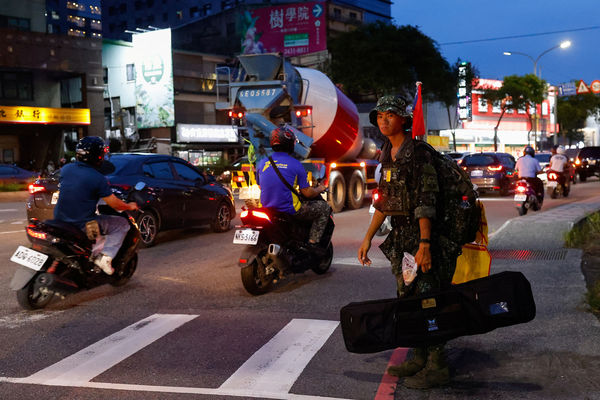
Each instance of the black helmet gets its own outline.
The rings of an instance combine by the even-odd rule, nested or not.
[[[527,154],[533,157],[535,156],[535,150],[530,146],[526,146],[524,149],[524,155],[528,155]]]
[[[296,137],[294,133],[288,125],[284,125],[272,131],[270,137],[270,144],[273,150],[277,152],[282,152],[293,153],[296,141]]]
[[[104,151],[105,145],[104,141],[100,137],[92,136],[88,136],[80,139],[76,147],[76,156],[77,160],[91,165],[97,168],[102,163],[104,156]]]

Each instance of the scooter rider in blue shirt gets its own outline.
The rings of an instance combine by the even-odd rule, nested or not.
[[[543,201],[544,197],[544,186],[543,181],[536,176],[543,171],[537,159],[534,158],[535,154],[535,150],[530,146],[526,146],[524,150],[524,155],[518,159],[515,167],[518,173],[519,179],[524,179],[531,184],[537,195],[540,205]]]
[[[300,200],[280,179],[272,167],[270,161],[266,158],[260,161],[257,167],[261,191],[261,202],[263,207],[273,208],[278,211],[293,215],[298,219],[312,221],[309,237],[309,245],[318,255],[325,251],[318,245],[323,234],[331,211],[330,205],[326,201],[316,200],[309,200],[317,197],[327,189],[322,183],[315,187],[309,186],[306,176],[306,172],[300,161],[291,156],[297,139],[289,126],[285,125],[273,131],[270,137],[270,143],[273,150],[272,158],[284,179],[293,187],[299,186],[300,194],[308,200]]]
[[[96,205],[101,198],[111,207],[117,211],[132,210],[137,210],[139,206],[134,202],[125,203],[113,194],[110,188],[106,177],[98,171],[104,160],[104,141],[99,137],[83,137],[76,146],[76,154],[77,162],[67,164],[61,170],[58,201],[54,211],[54,218],[77,226],[85,232],[90,239],[98,234],[105,235],[105,243],[101,253],[94,259],[94,263],[108,275],[113,275],[112,260],[117,254],[129,229],[129,223],[122,217],[111,215],[96,215]]]

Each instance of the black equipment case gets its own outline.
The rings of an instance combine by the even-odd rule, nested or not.
[[[486,333],[497,328],[531,321],[535,318],[536,310],[530,284],[521,272],[506,271],[423,295],[401,299],[395,298],[351,303],[341,308],[340,318],[344,340],[347,350],[354,353],[372,353],[400,347],[421,347],[439,344],[460,336]]]

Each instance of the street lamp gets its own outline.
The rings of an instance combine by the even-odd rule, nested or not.
[[[544,51],[538,55],[535,59],[528,54],[520,52],[512,51],[507,51],[503,52],[504,55],[509,56],[513,55],[513,54],[517,55],[521,55],[529,58],[533,63],[533,73],[539,78],[541,78],[541,70],[539,75],[537,65],[541,57],[549,52],[558,48],[565,49],[571,46],[571,41],[567,40],[557,45],[550,48]]]
[[[529,58],[533,63],[533,74],[537,77],[541,79],[541,68],[539,71],[537,66],[538,62],[542,56],[548,53],[553,50],[560,48],[565,49],[571,46],[571,41],[565,40],[559,44],[548,49],[539,54],[535,59],[528,54],[520,52],[512,51],[504,51],[503,54],[507,56],[516,55],[521,55]],[[534,146],[537,139],[537,120],[536,122],[536,127],[534,131]],[[528,141],[529,143],[529,136]],[[537,104],[536,107],[537,110]]]

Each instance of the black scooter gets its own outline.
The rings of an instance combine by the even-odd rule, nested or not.
[[[55,220],[31,220],[26,229],[27,237],[31,243],[30,247],[19,246],[11,258],[13,262],[18,263],[21,267],[16,270],[10,285],[11,289],[16,291],[17,300],[21,307],[28,310],[41,309],[48,305],[55,296],[63,298],[67,295],[108,283],[114,286],[121,286],[128,282],[136,270],[138,260],[137,253],[140,242],[141,235],[133,217],[126,212],[119,213],[107,205],[99,205],[98,209],[100,214],[119,215],[128,220],[130,228],[117,255],[112,262],[115,273],[109,276],[100,270],[91,259],[94,244],[81,229],[71,224]],[[143,204],[145,195],[141,192],[146,185],[140,181],[129,194],[120,193],[118,188],[112,188],[115,195],[127,201],[135,201],[139,204]]]
[[[243,285],[247,292],[253,295],[260,295],[269,291],[277,281],[292,273],[302,273],[310,269],[319,274],[324,274],[329,270],[333,257],[333,248],[331,240],[335,225],[330,213],[326,228],[319,244],[324,254],[318,255],[308,249],[308,237],[311,226],[311,221],[300,221],[288,214],[278,212],[268,208],[243,209],[240,215],[243,225],[236,227],[233,243],[246,245],[240,256],[238,264],[241,268],[241,277]]]
[[[531,184],[525,179],[521,179],[516,182],[515,187],[515,193],[514,197],[515,205],[520,216],[527,214],[528,210],[538,211],[542,208],[542,204],[539,200],[535,190]]]

